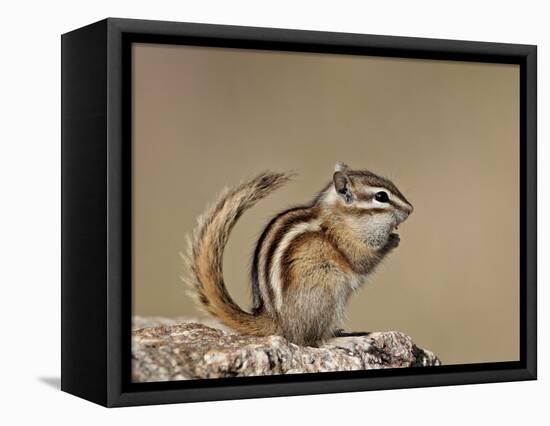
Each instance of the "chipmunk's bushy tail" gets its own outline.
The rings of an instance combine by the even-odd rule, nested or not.
[[[188,253],[184,258],[188,264],[189,276],[184,279],[191,288],[196,301],[210,314],[218,319],[227,326],[239,332],[254,335],[266,335],[275,333],[275,325],[269,318],[261,314],[255,315],[244,311],[234,302],[228,293],[223,279],[222,266],[223,253],[232,229],[241,215],[258,201],[283,185],[290,179],[289,175],[281,173],[264,172],[256,177],[232,189],[226,189],[217,202],[200,217],[192,239],[188,240]]]

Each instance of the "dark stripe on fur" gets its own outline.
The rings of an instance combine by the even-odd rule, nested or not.
[[[266,239],[272,230],[277,221],[286,215],[297,210],[304,208],[305,207],[295,207],[280,213],[273,217],[264,229],[256,245],[254,252],[251,270],[252,298],[253,306],[254,311],[261,311],[263,308],[264,302],[262,298],[259,281],[259,265],[262,248]],[[269,300],[270,304],[274,299],[273,289],[268,283],[267,288]]]
[[[277,231],[271,244],[268,248],[266,255],[266,262],[264,271],[263,271],[267,286],[270,292],[271,302],[273,304],[273,290],[270,281],[270,272],[274,256],[278,246],[291,228],[300,223],[307,222],[318,217],[318,210],[310,207],[300,207],[302,208],[297,208],[288,213],[293,215],[286,219]]]

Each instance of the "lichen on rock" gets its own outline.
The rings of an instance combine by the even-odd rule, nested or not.
[[[430,351],[417,347],[409,336],[398,331],[376,332],[363,336],[337,337],[318,347],[300,347],[279,336],[258,337],[236,334],[227,330],[195,322],[135,317],[132,335],[132,381],[137,382],[172,381],[180,380],[309,373],[441,365],[439,359]]]

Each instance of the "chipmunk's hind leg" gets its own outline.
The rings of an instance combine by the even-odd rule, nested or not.
[[[308,288],[302,287],[293,292],[288,294],[280,311],[280,324],[282,333],[285,338],[294,343],[303,346],[317,346],[330,337],[330,331],[333,326],[336,301],[329,292],[327,292],[320,286],[313,286]]]
[[[321,233],[306,233],[294,240],[282,257],[281,267],[282,299],[280,304],[277,308],[280,327],[284,336],[292,342],[300,345],[317,346],[333,337],[333,331],[342,325],[344,320],[345,305],[352,291],[350,284],[352,279],[351,270],[345,259]]]
[[[296,344],[307,346],[317,346],[333,338],[333,330],[343,324],[345,304],[350,291],[345,278],[340,272],[330,274],[323,270],[322,274],[316,273],[305,274],[306,278],[299,282],[294,282],[292,291],[286,292],[280,312],[280,324],[284,337]]]

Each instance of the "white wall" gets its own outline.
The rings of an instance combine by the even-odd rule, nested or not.
[[[0,169],[0,192],[2,199],[0,234],[2,267],[0,309],[2,329],[0,341],[0,390],[2,394],[0,416],[4,424],[21,424],[31,420],[55,421],[59,424],[124,424],[147,425],[173,422],[189,424],[242,423],[279,424],[283,422],[319,424],[391,424],[405,422],[412,424],[511,424],[549,417],[544,392],[550,391],[548,371],[545,361],[548,357],[548,291],[545,284],[549,282],[548,254],[549,226],[542,220],[549,217],[548,188],[550,173],[547,118],[550,112],[546,76],[550,74],[547,44],[550,40],[546,13],[543,1],[416,1],[368,2],[334,1],[327,4],[319,1],[176,1],[96,1],[20,1],[4,2],[1,7],[2,63],[0,67],[1,142]],[[539,194],[540,305],[539,322],[539,381],[518,383],[222,402],[107,410],[60,392],[51,387],[59,378],[60,264],[60,34],[108,16],[380,34],[539,44]]]

